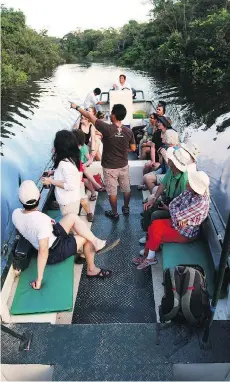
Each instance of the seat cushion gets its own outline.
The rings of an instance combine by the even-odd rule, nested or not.
[[[214,266],[211,254],[210,255],[209,249],[205,241],[200,239],[193,242],[185,244],[173,243],[167,243],[163,244],[162,248],[163,264],[163,269],[174,267],[180,264],[195,265],[200,265],[204,270],[206,274],[209,294],[212,295],[213,291],[214,273]]]

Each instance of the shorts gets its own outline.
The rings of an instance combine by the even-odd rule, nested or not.
[[[121,192],[130,192],[130,182],[129,167],[128,165],[122,168],[113,169],[103,168],[104,183],[108,195],[113,195],[113,196],[117,195],[117,186],[119,185]]]
[[[160,185],[161,184],[163,179],[165,175],[166,174],[161,174],[154,171],[152,172],[150,172],[145,175],[145,176],[150,177],[154,175],[156,178],[156,185]]]
[[[78,214],[79,212],[80,205],[80,201],[79,201],[65,205],[59,205],[62,216],[64,216],[68,214],[69,213],[74,213]]]
[[[157,185],[160,185],[161,184],[163,179],[164,179],[165,175],[166,174],[156,174]]]
[[[53,264],[61,262],[77,253],[77,244],[74,236],[66,233],[66,232],[60,223],[56,223],[53,227],[53,234],[58,237],[57,238],[49,250],[49,254],[47,263],[49,264]]]

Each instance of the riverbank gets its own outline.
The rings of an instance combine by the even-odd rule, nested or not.
[[[133,20],[118,30],[111,28],[103,30],[80,30],[67,34],[62,41],[62,51],[69,63],[73,57],[79,60],[87,60],[91,62],[109,60],[113,59],[118,65],[131,67],[135,69],[151,71],[162,71],[166,73],[179,73],[186,74],[194,84],[211,85],[216,85],[220,88],[230,81],[230,69],[229,65],[230,47],[230,17],[229,4],[222,0],[218,0],[214,3],[208,0],[202,2],[190,0],[173,2],[160,0],[150,13],[153,19],[146,23],[139,23]]]
[[[26,82],[34,75],[43,73],[47,70],[50,70],[65,62],[61,54],[60,43],[59,39],[47,36],[47,32],[45,29],[39,33],[27,26],[25,16],[22,11],[16,11],[11,8],[7,8],[3,5],[1,8],[1,37],[2,47],[1,87],[3,92]]]

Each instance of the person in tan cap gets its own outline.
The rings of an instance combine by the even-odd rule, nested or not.
[[[156,253],[161,244],[168,242],[186,243],[198,237],[201,224],[206,218],[208,214],[210,202],[209,185],[210,181],[208,175],[202,171],[188,172],[188,180],[187,189],[180,195],[173,200],[169,205],[164,207],[170,212],[170,219],[162,219],[153,221],[148,230],[148,236],[143,255],[132,260],[137,265],[137,269],[143,269],[151,265],[157,264]]]
[[[94,257],[95,253],[105,253],[119,243],[119,239],[109,245],[105,241],[95,237],[84,221],[79,218],[76,214],[70,213],[66,215],[57,223],[47,215],[38,210],[38,206],[40,198],[40,191],[32,180],[26,180],[21,185],[19,189],[19,199],[25,209],[18,208],[13,211],[12,218],[13,223],[22,236],[32,244],[34,248],[38,250],[37,271],[37,279],[31,283],[32,288],[37,289],[41,288],[44,271],[46,264],[54,264],[63,261],[67,258],[77,253],[77,249],[83,247],[87,265],[87,277],[105,278],[111,276],[111,270],[97,268],[94,262]],[[74,231],[74,235],[69,234],[72,229]]]

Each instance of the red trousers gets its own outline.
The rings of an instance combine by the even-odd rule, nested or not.
[[[146,243],[146,248],[154,251],[158,250],[161,244],[163,243],[170,242],[183,243],[187,243],[191,241],[191,239],[189,239],[183,236],[176,230],[172,227],[172,223],[171,219],[160,219],[158,220],[154,220],[148,229],[148,239]]]

